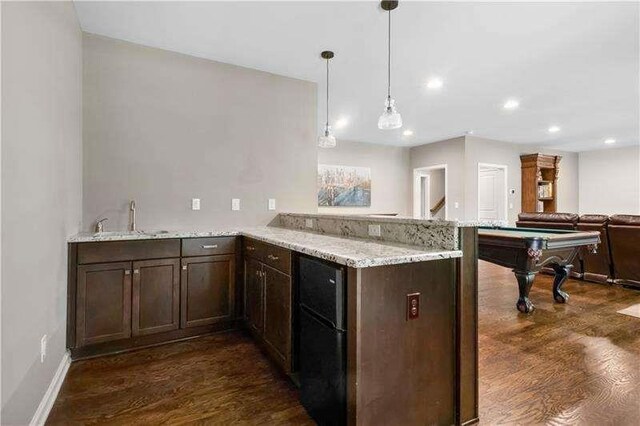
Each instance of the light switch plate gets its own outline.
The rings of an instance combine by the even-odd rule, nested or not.
[[[240,199],[235,198],[233,199],[232,200],[232,210],[235,211],[239,211],[240,209]]]
[[[42,362],[43,364],[47,354],[47,341],[48,339],[46,334],[42,336],[40,343],[40,356],[41,364]]]
[[[509,203],[509,209],[513,209],[514,207],[513,203]]]
[[[191,201],[191,206],[192,210],[200,210],[200,199],[198,198],[193,198]]]
[[[312,229],[313,227],[313,219],[309,218],[308,218],[306,219],[305,220],[305,224],[306,228],[308,228]]]
[[[268,201],[268,210],[276,210],[276,200],[274,198],[270,198]]]
[[[371,224],[368,226],[368,230],[369,236],[380,237],[381,235],[381,229],[379,224]]]

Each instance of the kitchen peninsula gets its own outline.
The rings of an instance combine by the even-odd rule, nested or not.
[[[337,351],[344,351],[344,382],[330,382],[335,386],[344,386],[344,424],[467,424],[478,420],[477,362],[477,231],[474,224],[386,217],[279,213],[269,226],[210,232],[192,232],[81,234],[69,238],[68,346],[75,360],[178,340],[223,330],[245,327],[264,351],[294,382],[304,381],[304,353],[309,351],[300,312],[301,290],[311,278],[301,271],[303,264],[313,262],[319,270],[334,270],[338,279],[327,279],[325,284],[340,288],[336,281],[344,283],[344,306],[335,309],[336,318],[344,308],[344,348],[338,344]]]

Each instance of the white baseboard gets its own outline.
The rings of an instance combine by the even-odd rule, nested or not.
[[[69,352],[67,351],[64,355],[50,384],[39,405],[30,423],[31,426],[37,426],[44,425],[56,399],[60,389],[68,371],[71,361]]]

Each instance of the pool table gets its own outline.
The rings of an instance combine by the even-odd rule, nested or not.
[[[595,252],[600,241],[599,232],[528,228],[502,228],[480,227],[478,230],[479,258],[506,267],[513,268],[519,287],[519,296],[516,306],[521,313],[529,313],[534,310],[534,306],[529,299],[529,293],[536,273],[545,267],[551,268],[556,273],[553,285],[553,296],[555,301],[559,303],[565,303],[569,295],[560,289],[569,275],[573,262],[581,247],[586,246],[591,252]]]

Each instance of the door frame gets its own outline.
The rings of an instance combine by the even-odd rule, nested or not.
[[[485,163],[478,162],[477,167],[477,172],[476,176],[477,180],[477,203],[476,216],[479,221],[480,215],[480,172],[482,168],[494,168],[503,170],[504,176],[503,182],[504,204],[503,202],[504,210],[504,219],[499,219],[507,223],[509,219],[508,212],[508,166],[499,164]]]
[[[429,185],[430,183],[430,177],[428,174],[429,171],[444,169],[445,189],[445,220],[448,220],[449,216],[449,211],[448,207],[450,203],[448,199],[448,171],[447,164],[439,164],[437,165],[414,168],[413,171],[413,217],[417,219],[421,219],[421,208],[420,204],[421,196],[421,178],[426,176],[429,177]],[[430,219],[431,217],[429,202],[427,205],[425,219]],[[430,195],[430,187],[426,192]]]

